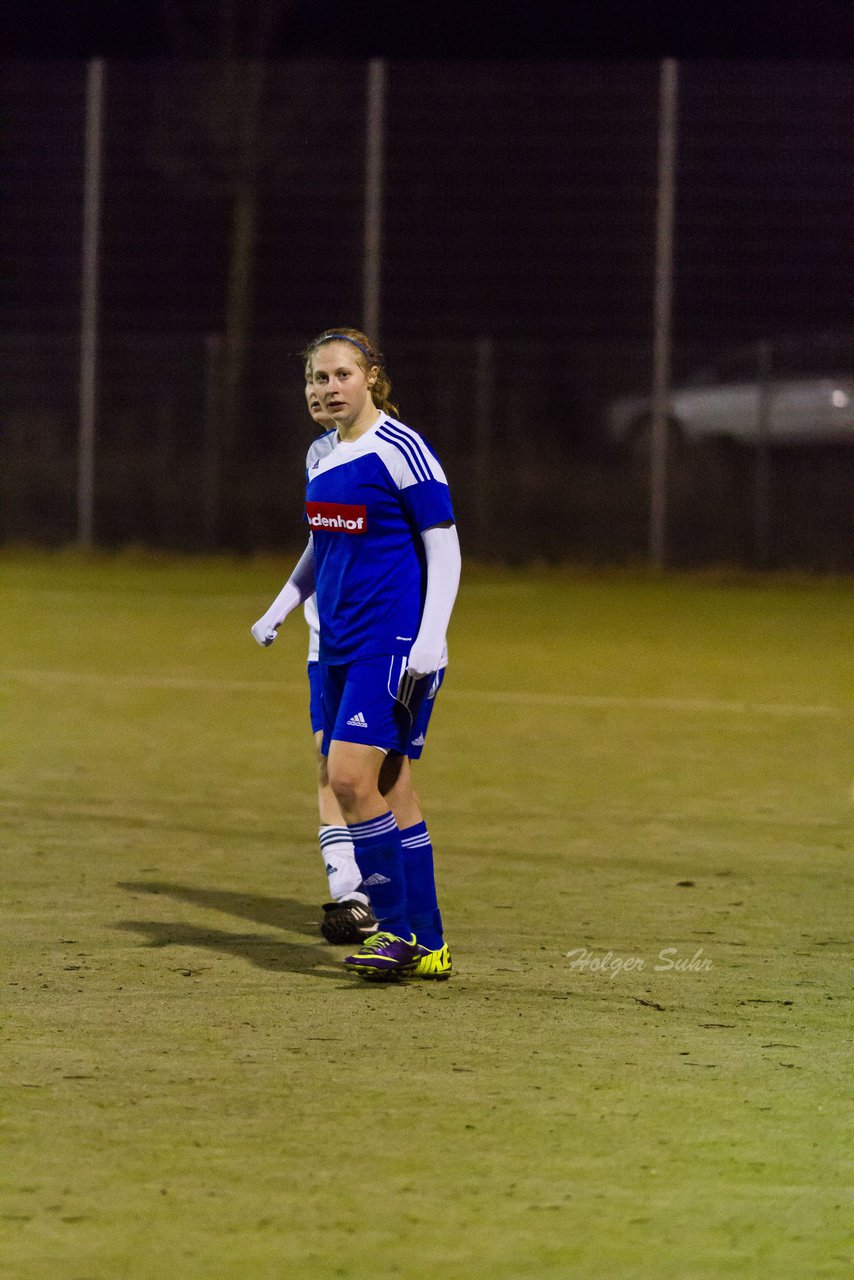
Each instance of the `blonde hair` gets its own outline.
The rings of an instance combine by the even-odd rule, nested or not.
[[[336,341],[345,341],[356,347],[359,353],[356,358],[359,365],[367,375],[373,367],[377,369],[376,379],[370,390],[375,407],[393,416],[397,416],[399,409],[391,400],[392,383],[384,366],[384,356],[364,333],[354,328],[341,327],[324,331],[308,345],[303,353],[303,359],[306,366],[310,367],[314,353],[321,347]]]

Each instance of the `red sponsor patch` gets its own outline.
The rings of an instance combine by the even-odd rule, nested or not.
[[[367,519],[366,506],[323,502],[306,502],[305,507],[306,515],[309,525],[312,530],[361,534],[367,531]]]

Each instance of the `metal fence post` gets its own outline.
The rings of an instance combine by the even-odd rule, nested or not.
[[[650,450],[650,509],[649,554],[652,567],[659,571],[664,568],[666,557],[667,481],[668,411],[670,375],[673,279],[673,240],[675,189],[674,177],[675,167],[678,97],[677,65],[674,59],[666,58],[661,62],[660,87],[654,312],[652,400]]]
[[[215,549],[220,529],[222,476],[222,391],[223,335],[212,332],[205,337],[205,406],[203,456],[202,521],[204,542],[208,549]]]
[[[78,544],[85,549],[91,549],[94,538],[94,479],[97,381],[98,289],[104,78],[104,60],[95,57],[87,65],[82,261],[81,278],[81,308],[77,514]]]
[[[381,59],[371,59],[368,65],[364,213],[363,292],[364,330],[375,343],[379,343],[381,277],[385,86],[385,62]]]
[[[770,342],[760,341],[757,347],[757,426],[754,485],[753,538],[754,566],[759,569],[768,569],[770,560],[771,498],[769,441],[770,430],[772,354]]]
[[[494,377],[495,359],[493,338],[481,335],[476,342],[475,398],[475,431],[472,476],[473,485],[472,502],[474,540],[476,552],[481,557],[487,556],[491,549],[492,521],[491,517],[492,497],[491,468],[493,451],[494,415]]]

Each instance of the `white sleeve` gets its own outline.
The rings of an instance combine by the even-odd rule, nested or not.
[[[314,592],[315,580],[313,543],[310,536],[306,549],[279,594],[262,617],[252,626],[251,631],[258,644],[267,647],[275,640],[277,631],[288,615],[293,610]]]
[[[440,667],[444,653],[446,634],[458,589],[461,569],[461,557],[456,525],[436,526],[421,533],[427,560],[427,589],[420,627],[408,659],[408,671],[417,676],[436,671]]]

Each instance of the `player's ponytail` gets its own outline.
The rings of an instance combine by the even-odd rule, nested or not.
[[[391,400],[392,384],[384,365],[384,356],[365,334],[353,328],[342,327],[326,330],[308,345],[303,354],[305,364],[310,365],[313,354],[322,346],[335,341],[345,341],[352,344],[358,350],[357,361],[367,375],[372,367],[378,370],[375,382],[371,388],[371,395],[375,407],[395,418],[400,410]]]

